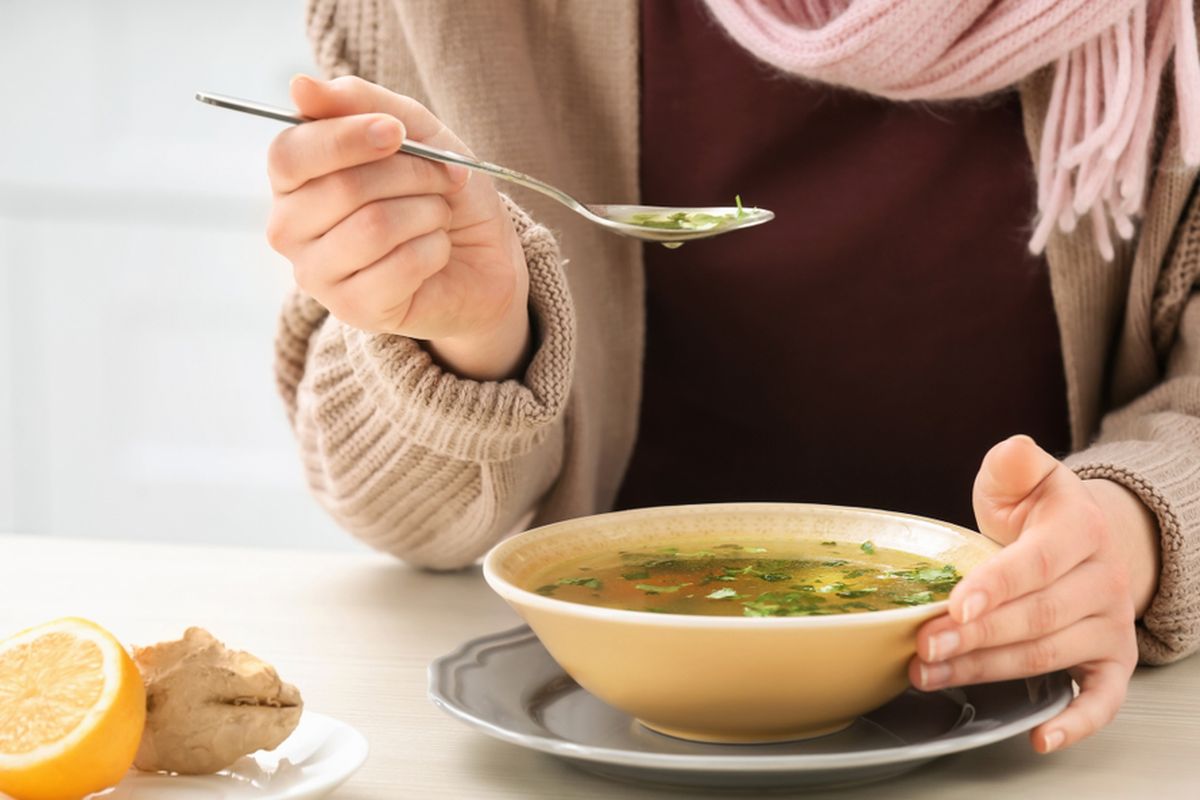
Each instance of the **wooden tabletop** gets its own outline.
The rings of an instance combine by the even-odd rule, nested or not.
[[[544,755],[488,738],[445,716],[426,697],[426,665],[467,639],[514,626],[520,621],[485,585],[478,570],[443,575],[419,572],[382,555],[99,542],[30,536],[0,536],[0,636],[63,615],[92,618],[129,643],[143,644],[179,636],[187,625],[202,625],[232,647],[248,650],[276,665],[284,679],[299,686],[309,709],[343,719],[369,739],[372,753],[364,766],[334,797],[343,800],[414,798],[553,798],[559,800],[620,797],[626,799],[706,796],[614,784]],[[1200,656],[1169,667],[1139,669],[1123,709],[1114,724],[1077,747],[1045,758],[1033,754],[1023,736],[939,760],[890,783],[885,792],[867,787],[836,792],[838,800],[887,797],[954,798],[1200,798],[1200,660]]]

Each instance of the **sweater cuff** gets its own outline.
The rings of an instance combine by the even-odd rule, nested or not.
[[[338,326],[353,377],[374,410],[402,432],[410,442],[451,459],[481,462],[507,461],[529,452],[546,437],[549,427],[563,415],[571,385],[574,360],[574,312],[557,245],[549,230],[533,222],[525,212],[505,197],[526,258],[530,282],[530,308],[538,345],[522,381],[482,382],[460,378],[437,365],[419,341],[403,336],[368,333],[330,320]]]
[[[1083,479],[1105,479],[1121,484],[1136,494],[1157,518],[1161,539],[1161,568],[1157,590],[1137,629],[1140,658],[1146,664],[1164,664],[1181,658],[1200,647],[1200,465],[1194,455],[1158,442],[1123,441],[1098,445],[1068,457],[1065,463]]]

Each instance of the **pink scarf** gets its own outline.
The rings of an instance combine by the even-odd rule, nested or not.
[[[1039,218],[1029,248],[1040,254],[1055,226],[1069,233],[1080,218],[1089,216],[1100,253],[1110,261],[1114,255],[1110,229],[1126,240],[1134,236],[1133,218],[1142,210],[1160,79],[1172,51],[1183,160],[1189,166],[1200,165],[1200,60],[1192,0],[706,0],[713,14],[734,40],[757,57],[789,73],[898,100],[942,100],[982,95],[1010,86],[1043,66],[1055,63],[1055,77],[1037,165]]]

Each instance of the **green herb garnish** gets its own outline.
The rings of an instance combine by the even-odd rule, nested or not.
[[[602,589],[602,583],[599,579],[592,577],[580,577],[572,578],[568,577],[557,580],[557,585],[569,585],[580,586],[597,590]]]
[[[829,553],[828,547],[854,548],[856,544],[834,540],[813,541],[794,552],[772,541],[756,547],[753,539],[740,543],[717,540],[691,542],[679,538],[674,547],[648,546],[638,551],[621,551],[603,566],[589,555],[564,565],[532,583],[533,591],[567,601],[665,613],[725,615],[730,613],[753,617],[794,617],[858,612],[931,603],[944,599],[961,577],[954,566],[916,557],[901,557],[869,540],[857,543],[864,556],[840,558]],[[575,585],[580,590],[562,590]]]
[[[644,227],[667,230],[708,230],[725,225],[738,218],[736,214],[714,214],[699,211],[693,212],[678,211],[670,214],[666,214],[655,212],[642,212],[634,214],[628,219],[631,223]]]
[[[636,584],[635,588],[650,594],[672,593],[692,584],[690,582],[672,586],[659,586],[647,584]]]
[[[894,603],[904,605],[919,605],[934,602],[933,593],[929,591],[924,591],[892,599]]]
[[[743,603],[744,612],[744,616],[755,617],[764,617],[776,615],[780,607],[776,604],[750,603]]]
[[[934,591],[941,592],[948,592],[960,581],[962,577],[952,565],[947,564],[939,568],[928,567],[915,569],[890,571],[887,576],[916,582],[924,584]]]
[[[847,589],[836,592],[837,596],[845,598],[854,598],[861,597],[877,592],[879,587],[866,587],[868,588],[856,589]]]

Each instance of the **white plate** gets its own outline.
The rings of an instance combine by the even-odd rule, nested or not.
[[[365,761],[368,750],[366,739],[346,723],[305,710],[295,731],[273,751],[262,751],[243,758],[227,769],[213,775],[187,776],[131,771],[119,785],[109,790],[89,796],[89,800],[314,800],[325,796],[349,778]]]

